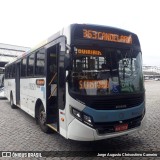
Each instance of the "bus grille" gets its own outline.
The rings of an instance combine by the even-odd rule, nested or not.
[[[123,98],[107,99],[96,99],[89,103],[88,106],[97,110],[113,110],[122,109],[134,107],[139,105],[143,103],[144,101],[144,96],[138,96],[140,97],[135,97]]]

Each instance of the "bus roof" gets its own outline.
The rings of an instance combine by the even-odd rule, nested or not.
[[[40,43],[26,52],[25,53],[22,57],[19,57],[15,60],[5,65],[7,66],[12,63],[17,61],[23,57],[24,57],[33,52],[34,52],[40,48],[51,42],[61,36],[65,36],[68,37],[67,43],[70,44],[77,40],[78,39],[85,39],[85,38],[89,40],[104,40],[114,42],[123,42],[123,41],[128,43],[128,42],[130,43],[129,39],[131,35],[132,37],[132,44],[133,42],[137,45],[140,45],[139,42],[137,35],[129,31],[122,29],[114,27],[101,25],[91,24],[80,24],[74,23],[76,24],[71,24],[67,27],[62,29],[58,32],[53,35]],[[84,37],[84,30],[87,30],[90,35],[90,37]],[[117,37],[121,37],[119,36],[123,36],[123,39]],[[104,35],[103,39],[102,36],[102,35]],[[128,36],[128,40],[127,38]]]

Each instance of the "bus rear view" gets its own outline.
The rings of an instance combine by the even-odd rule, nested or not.
[[[143,124],[143,120],[145,113],[145,94],[142,69],[142,55],[139,41],[137,36],[131,32],[115,28],[102,26],[90,25],[76,25],[71,27],[71,49],[72,59],[71,70],[69,70],[68,89],[69,94],[67,98],[71,114],[75,119],[69,124],[68,131],[68,138],[79,140],[96,140],[108,138],[123,135],[137,130],[141,128]]]

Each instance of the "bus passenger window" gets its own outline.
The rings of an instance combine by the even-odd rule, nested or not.
[[[27,72],[27,76],[33,76],[34,75],[33,71],[34,73],[34,54],[33,54],[29,56],[28,59],[28,63]]]
[[[35,75],[38,76],[44,76],[44,72],[45,62],[45,54],[40,52],[38,52],[37,55],[36,68],[35,72],[36,70]]]
[[[22,58],[21,65],[21,77],[25,77],[26,75],[26,58],[24,58],[23,60]]]

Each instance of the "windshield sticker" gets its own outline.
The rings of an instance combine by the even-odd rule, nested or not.
[[[113,85],[112,88],[112,92],[115,93],[119,93],[120,87],[119,85]]]

